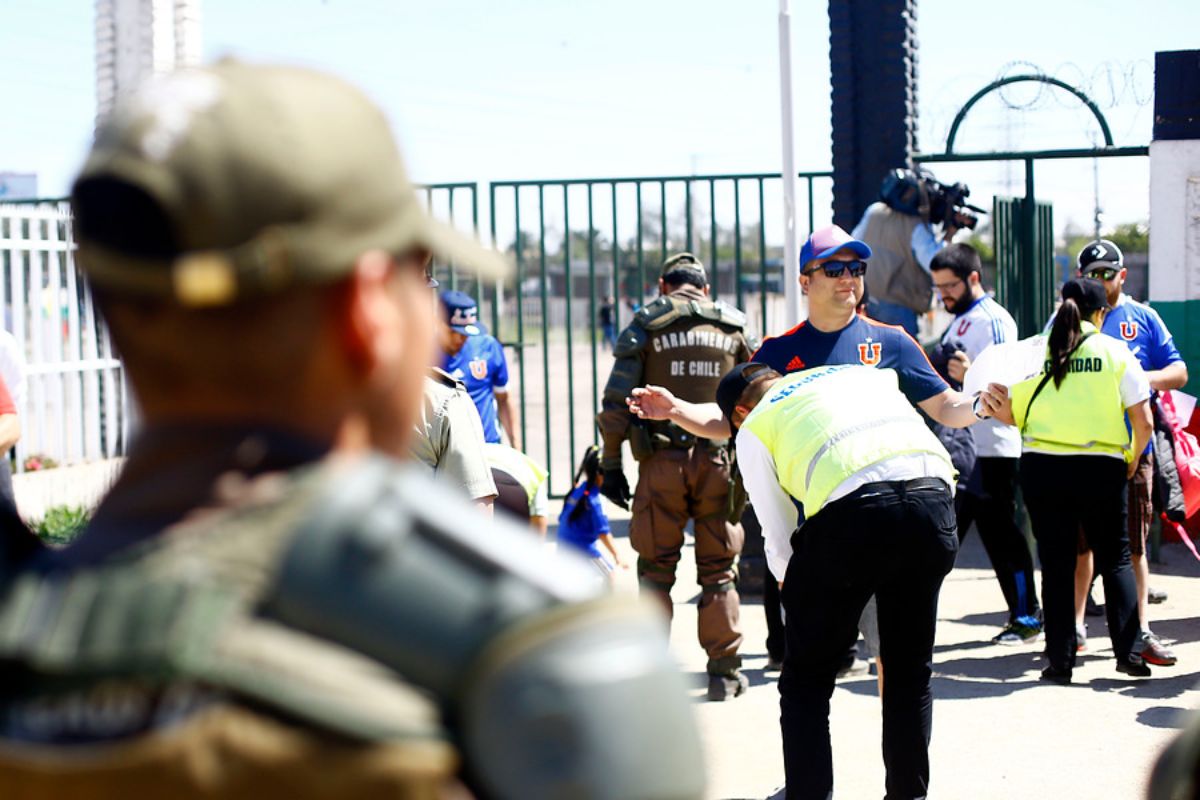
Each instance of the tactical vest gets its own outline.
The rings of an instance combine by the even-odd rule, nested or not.
[[[588,562],[554,555],[525,533],[494,520],[482,536],[479,517],[456,494],[387,458],[367,457],[254,478],[215,508],[197,512],[170,530],[68,574],[0,570],[0,744],[0,797],[142,798],[387,797],[427,800],[467,797],[458,780],[460,758],[484,794],[505,800],[586,796],[606,800],[704,796],[702,754],[682,679],[665,646],[659,616],[636,599],[602,595]],[[105,729],[139,704],[138,685],[178,696],[157,704],[170,724],[80,748],[59,741],[39,746],[36,734],[52,722]],[[611,713],[615,707],[638,718],[627,732]]]
[[[640,383],[663,386],[681,399],[699,403],[712,402],[721,378],[737,364],[749,359],[750,351],[744,334],[745,314],[720,302],[692,297],[682,291],[660,297],[638,312],[634,322],[645,332],[641,347],[644,364]],[[698,438],[669,422],[636,423],[646,429],[651,449],[686,448],[696,445]],[[723,446],[727,440],[717,440],[715,446]]]
[[[1072,355],[1068,373],[1057,388],[1051,378],[1030,406],[1030,401],[1045,372],[1010,387],[1015,424],[1022,430],[1023,450],[1030,452],[1061,454],[1096,454],[1122,457],[1127,462],[1134,458],[1119,386],[1128,364],[1116,348],[1124,348],[1123,344],[1103,335],[1096,334],[1096,328],[1090,322],[1082,322],[1083,334],[1093,333]]]
[[[914,229],[923,222],[920,218],[894,211],[880,201],[869,207],[865,217],[866,223],[861,239],[871,247],[872,252],[865,278],[869,297],[902,305],[918,313],[923,313],[929,310],[933,287],[931,275],[922,268],[913,254],[911,241]]]
[[[802,504],[809,518],[818,513],[837,486],[861,470],[892,457],[921,452],[944,460],[952,472],[949,455],[900,391],[895,371],[845,365],[814,368],[789,375],[770,388],[741,426],[756,435],[773,456],[781,487]]]
[[[439,707],[395,673],[347,647],[260,614],[283,559],[306,518],[323,477],[312,468],[291,476],[259,477],[236,505],[182,524],[102,565],[65,575],[24,572],[5,582],[0,622],[0,730],[33,730],[53,723],[92,734],[117,726],[125,714],[154,701],[159,715],[176,714],[171,724],[88,745],[88,759],[70,757],[71,748],[60,743],[0,745],[0,796],[55,797],[252,797],[256,796],[333,797],[386,790],[401,797],[436,798],[451,790],[460,760],[441,723]]]

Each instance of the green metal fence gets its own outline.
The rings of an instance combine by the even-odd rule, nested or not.
[[[480,208],[478,186],[475,182],[423,184],[416,187],[419,195],[423,196],[427,209],[431,215],[461,230],[479,235]],[[433,273],[443,287],[465,291],[479,298],[484,284],[477,273],[459,265],[436,261],[433,265]]]
[[[511,350],[521,447],[550,470],[551,494],[558,497],[569,491],[575,463],[583,448],[596,440],[593,420],[613,360],[596,321],[601,305],[610,298],[617,332],[628,322],[634,310],[657,295],[658,266],[671,253],[688,249],[708,265],[713,295],[748,312],[752,333],[777,332],[796,323],[783,317],[782,180],[778,174],[747,174],[610,178],[493,182],[488,187],[489,231],[495,247],[509,254],[516,267],[514,278],[492,287],[480,309],[502,343]],[[803,183],[797,206],[809,229],[829,221],[831,173],[810,171],[799,176]]]
[[[1052,207],[1049,203],[1037,202],[1031,210],[1025,198],[994,197],[992,215],[993,233],[997,263],[997,300],[1012,312],[1022,338],[1041,332],[1054,307],[1057,279],[1054,261],[1054,237]]]

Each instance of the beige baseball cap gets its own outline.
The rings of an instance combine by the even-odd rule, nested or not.
[[[703,264],[696,256],[689,252],[681,252],[668,257],[663,263],[660,273],[660,278],[665,279],[673,273],[680,273],[687,272],[696,274],[702,279],[704,283],[708,283],[707,273]]]
[[[501,255],[429,217],[412,186],[385,115],[363,93],[338,78],[307,69],[224,60],[208,68],[182,70],[150,81],[123,101],[104,122],[73,189],[79,262],[92,282],[116,292],[167,298],[189,306],[221,305],[300,283],[319,283],[346,275],[359,255],[374,248],[399,255],[414,249],[426,249],[439,259],[497,278],[508,272]],[[88,188],[114,184],[145,194],[164,216],[173,245],[165,255],[137,247],[138,232],[116,237],[97,235],[111,211]]]

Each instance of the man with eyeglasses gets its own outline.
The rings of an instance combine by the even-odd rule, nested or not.
[[[1112,309],[1103,321],[1102,333],[1123,341],[1135,356],[1145,372],[1152,390],[1157,392],[1181,388],[1188,382],[1188,371],[1168,329],[1157,312],[1148,306],[1133,299],[1122,291],[1127,275],[1121,250],[1112,241],[1101,239],[1085,245],[1077,257],[1078,275],[1100,281],[1104,286],[1108,302]],[[1148,663],[1159,666],[1173,666],[1177,661],[1175,654],[1150,631],[1147,616],[1147,604],[1165,602],[1166,592],[1151,593],[1149,586],[1149,565],[1144,551],[1153,514],[1151,496],[1154,468],[1152,451],[1148,448],[1140,455],[1137,469],[1129,483],[1128,506],[1128,535],[1138,594],[1139,617],[1142,622],[1142,657]],[[1092,578],[1092,560],[1089,552],[1079,562],[1076,575],[1077,627],[1082,627],[1085,601]]]
[[[1012,646],[1035,641],[1041,636],[1040,608],[1034,581],[1032,555],[1024,535],[1016,523],[1015,489],[1021,448],[1021,433],[1015,428],[991,419],[971,427],[970,432],[976,455],[974,470],[961,477],[966,483],[956,497],[959,537],[964,537],[974,522],[996,575],[1010,613],[1006,627],[991,641]],[[951,244],[936,254],[930,263],[935,289],[939,292],[946,310],[955,315],[942,336],[939,357],[951,382],[960,386],[969,366],[988,346],[1018,339],[1018,329],[1010,313],[986,293],[981,282],[981,260],[975,249],[966,244]]]

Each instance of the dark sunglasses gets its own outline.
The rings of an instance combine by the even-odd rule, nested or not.
[[[1116,277],[1119,271],[1117,268],[1098,268],[1085,273],[1085,277],[1103,281],[1109,281]]]
[[[827,277],[835,279],[842,277],[843,273],[848,269],[851,277],[857,278],[863,276],[867,269],[867,262],[860,260],[852,261],[829,261],[808,271],[806,274],[810,275],[819,270],[823,271]]]

